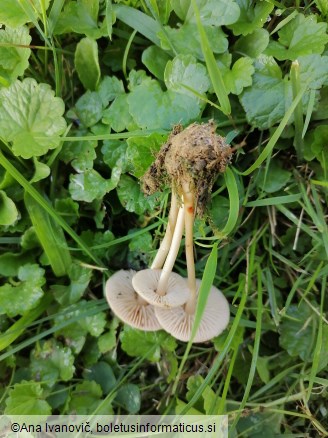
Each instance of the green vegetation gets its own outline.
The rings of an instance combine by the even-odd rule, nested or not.
[[[185,413],[230,414],[231,437],[269,438],[273,437],[328,436],[328,305],[327,301],[328,249],[327,203],[328,193],[328,1],[270,0],[0,0],[0,134],[0,413],[22,414],[78,413],[83,414],[139,413],[144,414]],[[224,136],[234,152],[231,164],[215,181],[205,218],[197,218],[194,225],[196,278],[203,278],[197,316],[201,313],[212,278],[230,302],[231,318],[228,328],[210,343],[189,345],[178,341],[165,332],[142,332],[121,323],[110,310],[104,297],[104,284],[111,274],[121,269],[141,270],[150,265],[166,227],[170,199],[169,190],[145,197],[139,183],[174,126],[206,122],[213,118],[219,135]],[[182,245],[174,269],[186,278],[187,274],[184,250]]]

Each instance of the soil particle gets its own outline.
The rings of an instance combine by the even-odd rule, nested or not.
[[[159,190],[165,185],[171,184],[178,194],[182,195],[182,185],[187,183],[194,192],[197,202],[197,213],[202,215],[209,200],[213,184],[218,174],[224,172],[227,165],[230,161],[232,153],[230,146],[226,143],[224,138],[215,133],[216,127],[212,119],[208,123],[200,124],[195,123],[184,129],[179,125],[174,128],[167,141],[162,147],[153,163],[143,178],[143,188],[146,194],[149,194]]]

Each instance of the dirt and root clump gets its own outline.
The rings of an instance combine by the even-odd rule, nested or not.
[[[196,196],[197,208],[197,213],[202,216],[209,201],[211,190],[218,173],[224,172],[231,159],[232,151],[230,146],[226,143],[224,138],[215,133],[216,127],[212,119],[208,123],[200,124],[194,123],[183,130],[182,126],[178,125],[174,128],[167,141],[162,147],[157,156],[154,162],[146,173],[143,178],[143,189],[146,194],[150,194],[162,189],[163,186],[170,185],[177,194],[181,196],[184,187],[189,186],[191,190]]]

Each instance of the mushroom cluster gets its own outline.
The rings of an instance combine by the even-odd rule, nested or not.
[[[195,214],[203,215],[217,174],[224,171],[231,158],[232,151],[224,139],[215,133],[216,128],[213,121],[203,124],[193,124],[183,130],[180,125],[176,126],[159,152],[155,160],[143,178],[143,189],[146,194],[151,194],[170,184],[172,191],[171,204],[166,231],[157,253],[149,269],[142,270],[138,272],[121,270],[113,275],[106,283],[106,297],[111,308],[120,319],[133,327],[149,331],[164,329],[179,340],[186,342],[190,340],[194,322],[198,294],[201,281],[195,278],[195,271],[193,245],[193,227]],[[202,318],[193,341],[198,342],[205,342],[220,334],[226,327],[229,321],[229,305],[221,291],[212,286]],[[183,232],[185,232],[185,249],[188,279],[182,277],[172,271],[181,243]]]

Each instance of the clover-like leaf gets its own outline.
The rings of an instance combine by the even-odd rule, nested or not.
[[[202,19],[202,24],[208,26],[217,26],[228,25],[234,23],[238,20],[240,13],[240,9],[237,3],[233,0],[197,0],[197,3],[200,15]],[[192,6],[188,11],[186,18],[186,21],[191,22],[196,22],[195,15]]]
[[[189,55],[178,55],[171,61],[167,62],[164,74],[165,83],[168,89],[194,97],[194,94],[190,91],[186,90],[185,86],[191,88],[200,94],[206,93],[210,86],[210,81],[206,69],[203,64],[197,62],[193,56]]]
[[[256,29],[263,27],[270,14],[274,7],[273,3],[265,1],[253,2],[253,0],[235,0],[240,9],[240,14],[238,20],[228,26],[228,27],[232,29],[235,35],[246,35],[253,32]]]
[[[281,326],[280,345],[288,352],[290,356],[299,356],[303,361],[308,360],[311,354],[312,344],[312,327],[313,323],[312,319],[314,316],[309,306],[303,301],[299,306],[293,305],[290,306],[284,319]]]
[[[127,211],[134,212],[138,214],[143,214],[145,211],[153,209],[155,205],[155,200],[154,195],[147,197],[141,192],[139,185],[137,181],[131,177],[127,175],[122,175],[122,176],[117,187],[117,192],[119,199],[121,203]]]
[[[48,386],[52,386],[59,380],[67,381],[72,379],[75,370],[74,363],[74,357],[70,348],[65,347],[54,339],[51,339],[46,341],[41,342],[36,349],[33,350],[31,354],[31,372],[35,379],[43,381]]]
[[[30,19],[23,6],[21,1],[13,0],[1,0],[0,15],[0,22],[7,26],[16,27],[22,26],[23,24],[28,23]],[[29,2],[33,8],[35,12],[39,13],[43,10],[47,10],[50,4],[50,0],[30,0]]]
[[[327,23],[317,23],[317,18],[314,14],[306,17],[302,14],[299,14],[278,32],[279,37],[278,41],[271,41],[266,51],[267,54],[273,56],[279,60],[295,60],[300,56],[317,53],[320,54],[324,51],[325,45],[328,41],[327,28]]]
[[[1,114],[0,123],[0,130],[2,138],[12,144],[13,153],[26,159],[36,156],[44,155],[50,149],[56,148],[60,143],[60,138],[57,138],[66,130],[66,124],[65,120],[62,116],[64,112],[64,102],[59,97],[54,97],[54,93],[48,84],[38,84],[33,78],[27,78],[22,81],[17,80],[9,87],[0,90],[0,110]]]
[[[130,137],[127,141],[128,146],[126,151],[126,155],[125,157],[131,167],[131,173],[138,178],[144,175],[146,171],[152,163],[155,155],[159,150],[161,146],[164,142],[164,137],[159,134],[155,133],[145,137]]]
[[[107,34],[107,29],[105,21],[99,28],[98,23],[99,0],[79,0],[75,1],[74,0],[68,2],[61,13],[55,27],[54,34],[61,34],[70,32],[74,32],[80,34],[84,34],[88,37],[97,39]]]
[[[130,92],[127,99],[129,106],[130,113],[138,126],[144,129],[171,129],[173,125],[179,123],[186,124],[197,117],[201,110],[201,106],[197,97],[192,97],[186,94],[181,94],[171,90],[163,91],[160,85],[157,81],[148,79],[137,86]],[[142,104],[146,101],[147,105]]]
[[[169,26],[165,26],[163,31],[157,32],[161,42],[161,47],[165,50],[171,50],[172,44],[177,53],[194,55],[198,60],[204,60],[204,58],[201,46],[199,32],[195,23],[185,23],[178,28],[173,28]],[[222,53],[226,51],[228,47],[228,41],[225,34],[220,27],[208,26],[204,26],[205,31],[211,48],[214,53]]]
[[[44,293],[41,287],[45,282],[44,275],[44,270],[35,264],[26,264],[28,265],[21,266],[18,271],[18,278],[20,281],[14,286],[8,283],[0,287],[0,314],[6,314],[9,316],[23,315],[38,304]]]
[[[51,407],[45,400],[46,396],[42,388],[40,383],[29,381],[24,381],[17,383],[8,391],[8,397],[5,402],[6,406],[4,413],[7,415],[51,415]]]
[[[151,362],[155,362],[160,359],[161,349],[168,351],[174,351],[177,345],[176,340],[172,337],[163,331],[151,332],[147,332],[134,329],[128,326],[124,326],[124,329],[121,333],[120,337],[122,349],[129,355],[135,357],[140,357],[146,355]]]
[[[280,121],[283,117],[287,108],[291,101],[292,94],[290,84],[283,80],[280,68],[272,57],[267,57],[262,54],[254,64],[255,68],[255,72],[252,79],[252,86],[245,89],[241,95],[240,100],[245,110],[248,121],[258,127],[264,129],[269,127]]]
[[[0,84],[6,82],[6,85],[10,85],[15,80],[24,73],[29,64],[29,59],[31,51],[28,47],[31,41],[28,28],[24,26],[14,29],[7,26],[5,29],[0,29]]]
[[[98,172],[93,169],[74,175],[71,175],[70,179],[69,190],[71,194],[73,200],[91,202],[96,199],[102,199],[104,195],[115,187],[110,180],[104,179]]]
[[[254,72],[253,61],[251,58],[246,57],[242,57],[237,60],[234,64],[231,70],[229,68],[223,72],[223,78],[226,90],[228,93],[232,93],[238,95],[242,92],[244,88],[250,86],[252,83],[252,76]]]

